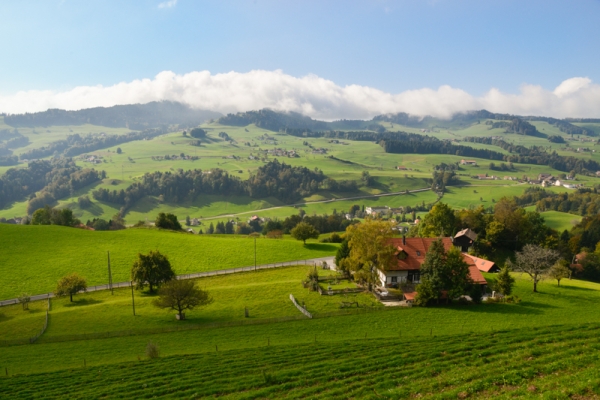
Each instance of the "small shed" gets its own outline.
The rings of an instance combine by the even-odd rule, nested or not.
[[[467,228],[460,231],[454,236],[453,243],[455,247],[460,247],[462,252],[468,252],[469,248],[473,246],[474,243],[477,238],[477,234],[469,228]]]

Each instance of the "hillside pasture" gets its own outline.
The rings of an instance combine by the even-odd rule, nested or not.
[[[108,283],[107,262],[107,251],[110,251],[113,282],[129,281],[131,265],[139,252],[146,253],[155,249],[167,255],[176,273],[181,274],[254,265],[254,240],[244,236],[232,235],[215,236],[180,233],[143,228],[118,231],[90,231],[57,226],[28,226],[0,224],[0,236],[4,249],[3,260],[0,264],[0,299],[12,298],[23,292],[37,294],[53,291],[59,278],[74,271],[86,278],[89,286]],[[267,239],[261,238],[256,241],[258,264],[315,258],[334,255],[338,245],[310,242],[304,247],[300,241],[285,239]]]
[[[38,345],[4,347],[0,353],[0,367],[5,366],[14,373],[33,373],[79,367],[84,357],[89,365],[100,365],[135,360],[142,356],[147,341],[158,343],[164,356],[214,352],[217,345],[220,352],[266,347],[267,342],[274,346],[295,347],[310,343],[329,343],[337,347],[345,341],[368,338],[389,340],[398,339],[407,344],[422,340],[431,341],[433,337],[471,336],[478,334],[492,337],[496,332],[523,329],[529,332],[551,326],[586,324],[600,324],[600,314],[595,306],[600,299],[600,284],[574,280],[563,280],[558,288],[555,281],[544,281],[538,287],[539,293],[533,293],[531,281],[526,277],[516,273],[517,282],[515,293],[522,301],[516,304],[485,304],[477,306],[448,306],[401,308],[387,307],[376,311],[352,310],[346,315],[323,314],[324,318],[319,318],[319,308],[324,312],[335,308],[340,300],[333,296],[329,299],[307,292],[296,278],[280,276],[278,269],[257,274],[248,273],[246,282],[238,289],[234,277],[226,277],[224,281],[199,279],[199,285],[207,290],[234,296],[237,290],[242,300],[232,299],[210,311],[208,308],[190,312],[192,318],[218,317],[219,313],[233,313],[227,318],[242,318],[244,301],[253,302],[274,308],[271,316],[296,312],[288,298],[289,294],[282,290],[280,295],[270,297],[269,292],[277,293],[276,285],[297,285],[294,294],[306,302],[307,308],[315,312],[317,318],[255,325],[213,327],[166,333],[143,333],[144,329],[158,326],[183,327],[185,322],[176,321],[172,312],[146,310],[139,319],[131,314],[130,304],[124,297],[120,307],[110,307],[109,294],[89,293],[90,299],[99,294],[97,302],[90,301],[61,310],[59,303],[56,313],[51,310],[48,336],[42,336]],[[125,329],[135,327],[139,322],[139,335],[60,342],[50,342],[55,338],[75,332],[90,332],[97,323],[99,332],[112,329],[110,319],[112,313]],[[253,285],[267,290],[253,293]],[[269,306],[270,302],[280,302],[281,306]],[[298,267],[297,277],[306,270]],[[246,297],[256,295],[256,301]],[[494,274],[485,274],[490,279]],[[252,319],[255,311],[249,313]]]

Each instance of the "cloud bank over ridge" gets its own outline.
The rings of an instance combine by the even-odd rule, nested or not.
[[[425,88],[393,94],[369,87],[357,85],[339,86],[332,81],[312,75],[297,78],[279,71],[254,70],[246,73],[235,72],[212,74],[208,71],[199,71],[180,75],[165,70],[152,78],[119,83],[111,86],[80,86],[63,92],[30,90],[0,97],[0,112],[17,113],[44,111],[49,108],[58,108],[72,110],[102,106],[106,107],[121,104],[146,103],[152,101],[168,100],[182,102],[194,107],[227,113],[268,108],[285,111],[295,111],[319,119],[329,120],[340,119],[368,119],[380,114],[403,112],[416,115],[429,115],[446,118],[457,112],[470,110],[485,109],[493,112],[558,117],[600,117],[600,86],[586,77],[573,77],[562,82],[552,91],[530,84],[522,85],[518,94],[508,94],[494,88],[478,98],[460,89],[444,85],[436,89]]]

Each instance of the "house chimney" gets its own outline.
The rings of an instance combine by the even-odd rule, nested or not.
[[[402,240],[403,245],[406,245],[406,237],[403,233]]]

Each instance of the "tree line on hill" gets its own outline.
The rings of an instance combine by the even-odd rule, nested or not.
[[[303,129],[319,130],[324,129],[328,129],[328,125],[326,122],[314,120],[311,118],[295,112],[278,112],[267,109],[263,109],[258,111],[251,111],[234,114],[229,114],[220,118],[218,122],[223,125],[238,126],[246,126],[254,123],[258,127],[277,132],[288,127]]]
[[[128,209],[138,200],[145,196],[162,196],[162,200],[177,203],[188,199],[193,201],[197,196],[210,194],[231,196],[244,195],[254,198],[262,198],[272,196],[284,202],[292,202],[315,193],[327,178],[319,169],[311,170],[305,167],[293,166],[274,160],[262,166],[246,180],[242,180],[220,169],[212,169],[208,171],[197,169],[185,171],[181,169],[175,172],[162,172],[146,173],[139,181],[120,191],[101,188],[93,192],[93,196],[96,200],[109,202],[122,205],[122,213]]]
[[[37,159],[52,156],[60,156],[71,157],[101,149],[111,147],[116,145],[133,141],[150,139],[168,132],[167,128],[158,128],[154,129],[148,129],[142,132],[130,132],[126,134],[118,135],[92,134],[82,136],[78,134],[68,135],[66,139],[52,142],[44,146],[26,151],[20,155],[20,159],[25,160]]]
[[[53,203],[56,199],[70,195],[76,190],[88,185],[105,177],[104,171],[100,172],[93,169],[83,169],[77,166],[72,159],[56,159],[52,160],[42,160],[29,162],[27,168],[10,168],[0,179],[0,207],[4,207],[12,202],[21,200],[26,197],[30,197],[28,208],[29,216],[37,209]]]
[[[166,101],[143,104],[119,105],[108,107],[98,107],[74,111],[69,111],[57,109],[50,109],[43,112],[7,115],[3,118],[5,123],[14,127],[61,126],[89,124],[110,127],[123,127],[134,130],[140,130],[177,124],[181,126],[196,126],[207,120],[220,117],[222,114],[216,112],[195,109],[182,103]]]
[[[502,155],[502,160],[508,162],[528,164],[546,165],[559,171],[581,173],[594,173],[600,169],[600,163],[590,159],[586,159],[569,156],[564,156],[558,155],[555,150],[551,153],[547,152],[543,147],[537,146],[526,147],[521,145],[515,145],[507,142],[501,139],[496,139],[489,137],[466,137],[463,141],[474,143],[479,143],[497,146],[511,153],[508,155]]]

